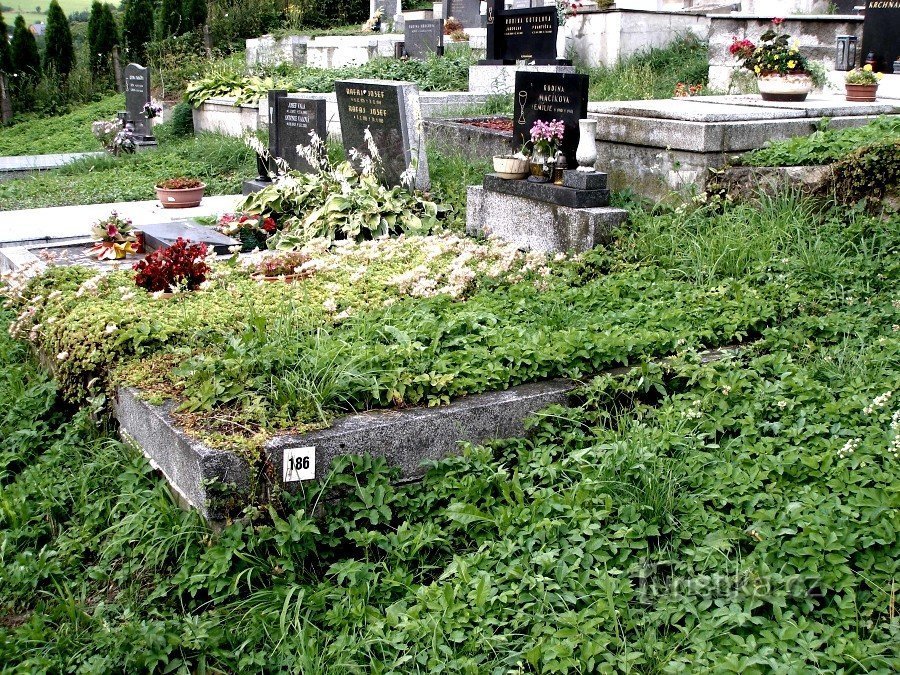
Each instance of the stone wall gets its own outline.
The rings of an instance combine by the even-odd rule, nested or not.
[[[741,72],[738,63],[731,55],[728,50],[734,36],[758,43],[760,37],[771,25],[771,18],[745,15],[710,15],[709,42],[710,65],[709,72],[710,88],[731,93],[740,91],[739,81],[732,82],[733,74]],[[837,35],[855,35],[862,39],[862,17],[843,15],[811,15],[787,17],[781,30],[799,39],[802,52],[810,58],[822,62],[828,70],[834,70]]]

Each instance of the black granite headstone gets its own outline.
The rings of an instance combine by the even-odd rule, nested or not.
[[[542,65],[558,64],[556,48],[556,41],[559,24],[559,20],[556,7],[504,10],[502,0],[489,0],[487,22],[487,46],[484,64],[513,64],[520,61]]]
[[[311,141],[310,133],[314,132],[324,143],[327,133],[326,100],[283,96],[276,99],[276,106],[274,122],[276,129],[275,144],[270,143],[270,153],[285,160],[291,168],[305,173],[314,172],[319,167],[313,167],[297,150],[297,146],[308,146]]]
[[[866,5],[863,32],[862,56],[861,60],[863,63],[870,53],[874,53],[880,73],[893,73],[893,62],[900,59],[900,0],[867,0]]]
[[[443,0],[443,15],[445,19],[451,17],[455,18],[462,24],[464,28],[480,28],[482,24],[480,6],[482,0]]]
[[[405,54],[411,58],[423,60],[432,55],[441,55],[443,51],[443,20],[410,20],[405,22],[404,38],[405,44]]]
[[[565,127],[563,142],[559,148],[564,153],[569,168],[577,167],[576,154],[579,137],[579,120],[587,117],[588,90],[589,80],[588,75],[569,73],[550,73],[519,71],[515,77],[513,145],[514,151],[518,151],[526,141],[530,140],[531,128],[536,120],[547,122],[554,120],[564,121]]]
[[[129,63],[124,70],[126,114],[126,121],[131,123],[134,128],[134,136],[136,140],[149,140],[153,138],[150,125],[144,112],[144,105],[150,101],[150,78],[149,69],[134,63]]]
[[[147,253],[170,246],[180,237],[192,243],[205,243],[211,250],[220,255],[229,253],[229,247],[240,245],[240,242],[213,229],[187,221],[174,221],[169,223],[153,224],[140,227],[144,237],[144,246]]]
[[[418,110],[418,89],[411,83],[370,80],[350,80],[335,82],[343,145],[349,154],[353,150],[370,157],[366,134],[368,129],[381,160],[384,180],[387,185],[402,185],[401,175],[412,165],[414,155],[418,161],[416,186],[425,190],[428,182],[427,163],[421,141],[417,132],[417,125],[420,114]]]

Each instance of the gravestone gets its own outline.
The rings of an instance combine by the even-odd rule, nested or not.
[[[443,0],[443,16],[445,19],[451,17],[455,18],[462,24],[464,28],[481,28],[481,0]]]
[[[133,124],[133,131],[136,142],[153,141],[152,128],[144,112],[144,105],[150,102],[150,70],[135,63],[129,63],[124,70],[125,87],[126,123]]]
[[[384,180],[387,185],[402,185],[401,176],[415,163],[415,188],[427,190],[430,186],[424,139],[420,131],[421,116],[418,87],[413,83],[375,80],[348,80],[335,82],[343,144],[349,154],[352,149],[364,155],[370,155],[365,136],[368,128],[381,160]]]
[[[867,58],[869,53],[874,53],[878,64],[877,70],[884,73],[893,73],[893,62],[900,59],[900,0],[868,0],[866,4],[864,24],[863,28],[862,63]]]
[[[556,6],[505,10],[503,0],[488,0],[486,59],[480,62],[483,65],[493,65],[514,64],[520,61],[542,65],[557,65],[565,62],[557,60],[556,41],[559,26],[559,20]]]
[[[319,168],[311,165],[306,158],[298,152],[297,146],[308,146],[311,142],[311,133],[314,132],[325,143],[327,134],[326,100],[288,96],[287,90],[268,90],[269,130],[268,158],[257,156],[257,167],[259,175],[256,179],[244,182],[242,193],[246,195],[260,190],[271,183],[270,174],[279,173],[275,158],[282,158],[291,169],[304,173],[315,173]]]
[[[187,221],[175,221],[170,223],[152,224],[143,226],[139,229],[143,232],[145,252],[149,254],[156,250],[171,246],[179,237],[191,243],[205,243],[209,249],[220,255],[228,254],[230,247],[239,246],[240,242],[211,228]]]
[[[396,17],[402,13],[401,0],[370,0],[370,12],[369,16],[372,17],[378,9],[382,9],[382,22],[383,30],[394,22]]]
[[[404,50],[408,57],[415,59],[423,60],[432,55],[443,55],[443,20],[436,20],[411,20],[406,22],[404,35],[405,45]]]
[[[513,118],[513,150],[518,152],[524,141],[530,140],[530,131],[535,121],[540,120],[546,122],[557,120],[564,122],[565,128],[562,144],[559,148],[565,156],[569,169],[577,168],[576,153],[579,137],[579,120],[587,117],[588,90],[589,80],[588,75],[569,73],[554,73],[519,71],[515,77],[515,86]]]

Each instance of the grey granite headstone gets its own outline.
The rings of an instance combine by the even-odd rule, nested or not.
[[[376,80],[348,80],[335,82],[343,144],[348,153],[353,150],[365,155],[370,155],[365,136],[368,128],[381,161],[384,181],[386,185],[401,185],[401,175],[415,163],[415,188],[425,190],[430,187],[430,183],[424,139],[421,134],[421,114],[418,88],[414,83]]]
[[[147,253],[170,246],[180,237],[192,243],[203,243],[220,255],[229,253],[229,247],[240,245],[240,242],[211,228],[195,224],[189,221],[176,221],[168,223],[154,224],[139,227],[144,235],[144,245]]]
[[[393,22],[395,17],[402,12],[401,5],[401,0],[370,0],[370,17],[374,15],[377,10],[381,9],[383,13],[381,22],[389,24]]]
[[[443,51],[443,20],[410,20],[405,23],[404,39],[405,43],[404,50],[409,58],[424,60],[433,55],[441,55]]]
[[[874,53],[877,64],[877,70],[884,73],[893,73],[893,62],[900,59],[900,1],[894,0],[867,0],[863,30],[862,58],[860,59],[863,63],[870,53]]]
[[[482,0],[443,0],[443,17],[446,18],[452,17],[460,21],[464,28],[480,28],[482,24],[480,5]]]
[[[126,116],[126,121],[131,123],[134,128],[134,135],[137,140],[152,139],[151,127],[144,112],[144,105],[150,101],[150,70],[135,63],[130,63],[124,68]]]

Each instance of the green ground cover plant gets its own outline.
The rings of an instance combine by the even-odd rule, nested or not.
[[[76,107],[69,113],[55,117],[49,117],[33,115],[26,116],[12,126],[4,127],[0,133],[0,156],[14,156],[38,154],[100,151],[96,140],[91,133],[91,125],[93,121],[105,119],[114,119],[117,111],[124,109],[124,96],[120,95],[106,96],[100,101]]]
[[[582,280],[653,270],[714,293],[732,281],[779,288],[791,312],[762,326],[760,339],[716,363],[701,363],[693,344],[676,345],[676,357],[661,365],[644,362],[627,376],[604,377],[582,388],[567,407],[554,406],[533,417],[529,437],[462,449],[462,454],[433,465],[421,484],[396,486],[391,469],[373,458],[346,459],[322,484],[294,497],[283,495],[214,535],[193,514],[179,510],[150,466],[90,420],[91,405],[74,414],[54,407],[56,385],[33,364],[23,343],[0,336],[0,571],[0,666],[4,671],[169,672],[427,673],[718,672],[896,672],[900,666],[900,623],[894,609],[900,561],[900,405],[897,398],[900,364],[900,230],[896,216],[875,219],[858,209],[824,210],[815,202],[781,200],[758,212],[700,210],[686,216],[669,212],[639,216],[614,251],[597,251],[569,265]]]
[[[768,143],[765,147],[747,153],[741,157],[741,164],[749,166],[790,166],[830,164],[845,159],[851,154],[870,147],[891,145],[900,142],[900,120],[895,116],[890,117],[881,117],[870,123],[862,126],[839,129],[831,129],[826,122],[822,128],[810,135]]]
[[[59,169],[0,183],[0,210],[155,199],[154,185],[161,180],[175,176],[189,176],[203,179],[207,186],[206,195],[239,194],[242,181],[256,173],[253,152],[239,139],[208,133],[195,136],[177,138],[168,133],[168,124],[155,127],[160,144],[157,150],[130,155],[110,156],[81,160]]]

